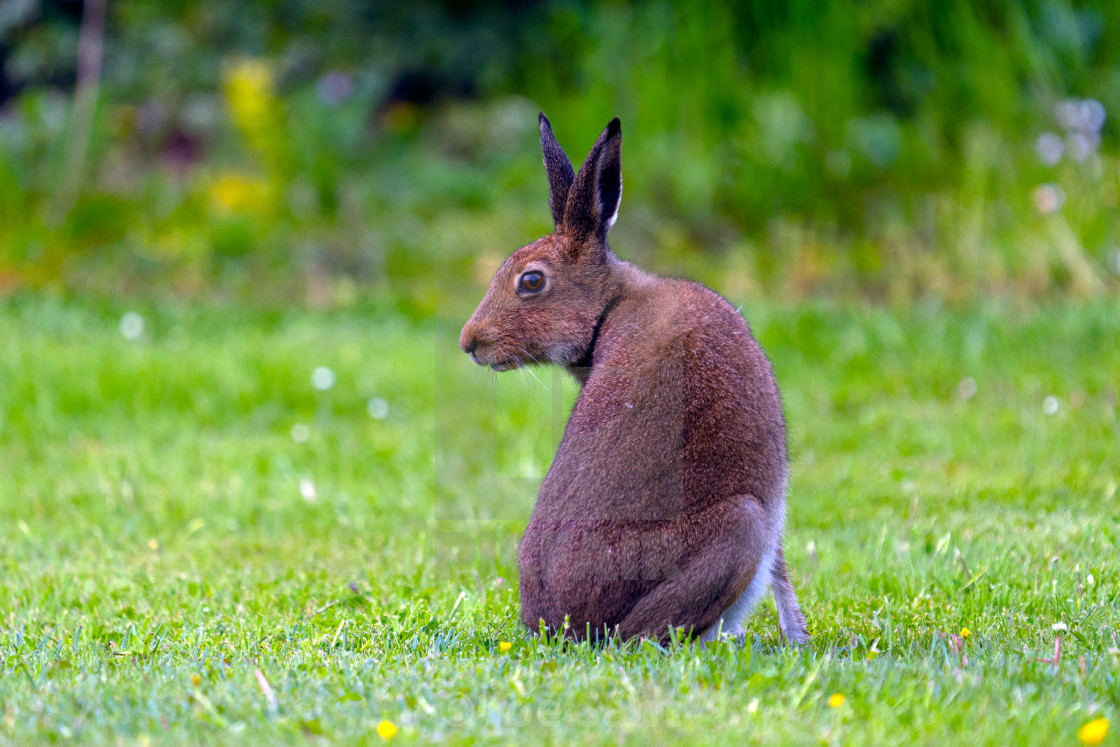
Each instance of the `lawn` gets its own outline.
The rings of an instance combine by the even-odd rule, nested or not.
[[[751,619],[746,644],[592,647],[541,640],[518,624],[516,548],[575,390],[551,370],[495,375],[473,366],[457,349],[455,319],[416,322],[371,306],[336,312],[274,311],[233,306],[124,305],[19,296],[0,305],[0,742],[191,743],[380,742],[378,724],[393,722],[396,742],[888,744],[1076,744],[1081,726],[1103,715],[1120,731],[1120,494],[1120,303],[1109,301],[1035,309],[993,302],[958,310],[918,305],[904,312],[814,304],[798,308],[747,303],[744,312],[771,356],[785,398],[793,461],[787,553],[814,641],[801,651],[781,645],[770,600]]]

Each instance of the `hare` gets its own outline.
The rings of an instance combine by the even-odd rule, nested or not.
[[[476,363],[500,371],[547,362],[565,367],[582,386],[519,548],[521,619],[532,630],[542,623],[575,639],[604,636],[666,638],[677,628],[710,642],[722,633],[743,637],[743,621],[769,584],[774,589],[781,635],[796,643],[808,641],[805,622],[788,575],[782,548],[788,468],[785,426],[779,392],[769,363],[742,316],[721,296],[698,283],[655,276],[614,256],[606,237],[617,216],[622,192],[620,120],[610,121],[576,174],[542,112],[538,124],[556,231],[514,252],[497,271],[482,301],[462,330],[459,347]]]

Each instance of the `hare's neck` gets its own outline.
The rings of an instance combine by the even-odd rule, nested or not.
[[[616,281],[613,285],[603,309],[594,326],[589,344],[580,359],[565,367],[582,387],[591,375],[596,351],[604,325],[621,300],[656,281],[656,277],[647,273],[635,265],[612,257],[612,273]]]
[[[619,301],[620,296],[616,296],[608,301],[606,306],[596,322],[593,329],[590,341],[582,357],[573,364],[567,366],[567,370],[574,377],[581,387],[585,384],[591,373],[593,365],[595,352],[604,323]]]

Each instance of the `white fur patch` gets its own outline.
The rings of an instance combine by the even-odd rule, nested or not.
[[[617,220],[622,198],[622,181],[620,177],[619,186],[619,198],[614,211],[606,221],[607,230],[609,231],[613,226]]]
[[[761,560],[755,575],[746,589],[724,612],[719,621],[700,636],[699,641],[703,643],[715,640],[721,633],[740,638],[745,634],[743,623],[749,615],[770,584],[777,548],[776,544],[769,548]]]
[[[744,591],[723,613],[720,619],[710,628],[700,635],[698,642],[704,643],[716,640],[723,633],[737,638],[746,634],[743,624],[771,583],[773,569],[784,528],[786,509],[785,497],[788,484],[788,471],[784,476],[776,499],[776,510],[768,519],[770,524],[768,542],[752,580]]]

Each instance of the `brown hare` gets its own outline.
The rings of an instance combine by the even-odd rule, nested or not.
[[[711,641],[722,633],[743,637],[743,621],[768,586],[774,588],[780,632],[791,642],[808,641],[805,623],[787,572],[782,547],[788,469],[784,417],[771,366],[742,316],[722,297],[698,283],[654,276],[614,256],[606,242],[621,200],[621,125],[616,117],[601,134],[577,174],[555,138],[543,113],[538,121],[556,231],[514,252],[498,270],[484,298],[461,332],[460,345],[474,362],[501,372],[529,364],[552,363],[566,367],[582,387],[519,549],[522,620],[534,631],[542,622],[577,639],[602,636],[667,638],[674,627]]]

